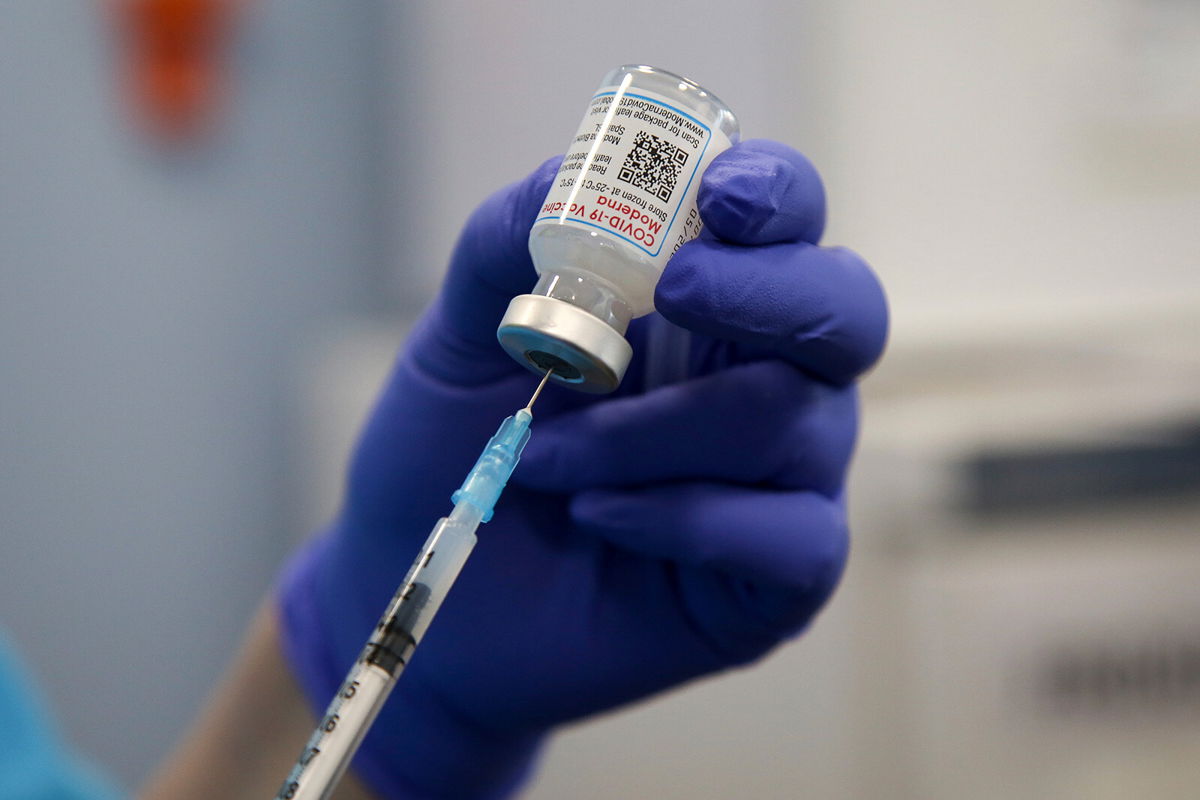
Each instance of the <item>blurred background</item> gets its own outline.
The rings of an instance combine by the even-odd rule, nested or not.
[[[831,242],[853,247],[875,265],[889,290],[895,320],[888,358],[864,383],[864,428],[851,489],[856,549],[842,590],[811,632],[758,666],[571,729],[555,740],[528,798],[1014,798],[1194,797],[1200,781],[1200,206],[1200,5],[1192,0],[984,0],[975,3],[756,0],[667,4],[355,0],[27,0],[6,7],[0,46],[0,620],[37,670],[71,741],[134,786],[170,748],[212,686],[286,553],[333,511],[352,437],[407,327],[435,289],[459,226],[478,200],[563,149],[600,77],[621,62],[652,63],[696,78],[738,112],[744,136],[781,138],[807,152],[827,177]]]

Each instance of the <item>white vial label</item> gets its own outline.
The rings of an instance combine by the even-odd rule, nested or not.
[[[660,272],[666,261],[681,245],[698,235],[702,226],[696,204],[700,177],[712,159],[732,144],[726,135],[668,98],[632,87],[622,92],[619,86],[601,88],[593,99],[534,224],[563,224],[601,230],[630,244],[653,259]]]

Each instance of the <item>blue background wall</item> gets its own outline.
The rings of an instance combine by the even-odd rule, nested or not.
[[[376,3],[296,0],[249,3],[232,40],[227,104],[216,136],[204,147],[175,154],[154,149],[128,120],[118,90],[116,42],[102,3],[29,1],[7,5],[0,29],[0,529],[0,620],[38,669],[70,735],[127,782],[134,783],[171,744],[230,656],[243,626],[298,532],[287,530],[290,380],[307,337],[331,318],[369,308],[379,274],[378,194],[384,172],[377,162]]]

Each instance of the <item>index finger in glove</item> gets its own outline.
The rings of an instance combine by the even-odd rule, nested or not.
[[[816,493],[800,491],[773,491],[721,484],[687,482],[621,490],[597,489],[574,496],[570,508],[573,522],[581,529],[631,551],[688,565],[719,570],[743,578],[811,593],[818,605],[830,594],[841,573],[848,551],[848,530],[841,501]]]
[[[746,485],[814,490],[833,496],[841,486],[856,436],[857,406],[855,389],[830,387],[775,359],[726,369],[710,375],[654,389],[644,395],[624,397],[539,420],[514,479],[531,488],[557,492],[572,492],[598,487],[632,486],[683,480],[721,480]]]
[[[882,287],[866,263],[854,253],[844,248],[824,248],[801,242],[749,247],[704,237],[682,246],[667,266],[655,291],[655,307],[666,319],[689,330],[776,355],[824,380],[839,385],[849,383],[873,364],[881,354],[887,336],[888,314]]]
[[[806,157],[791,147],[775,141],[758,139],[737,144],[718,155],[704,173],[698,194],[698,207],[708,233],[726,241],[747,245],[757,245],[791,241],[818,242],[824,229],[826,215],[825,192],[817,171]]]

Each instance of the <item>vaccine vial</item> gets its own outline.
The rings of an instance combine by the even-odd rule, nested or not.
[[[501,344],[516,360],[539,374],[552,370],[552,382],[592,394],[611,392],[620,384],[633,352],[624,335],[631,320],[652,312],[655,287],[668,259],[686,242],[696,237],[702,228],[696,201],[701,175],[715,156],[739,140],[738,120],[722,101],[693,81],[658,68],[630,64],[610,71],[593,97],[530,232],[529,247],[539,279],[530,293],[513,298],[496,333]]]

